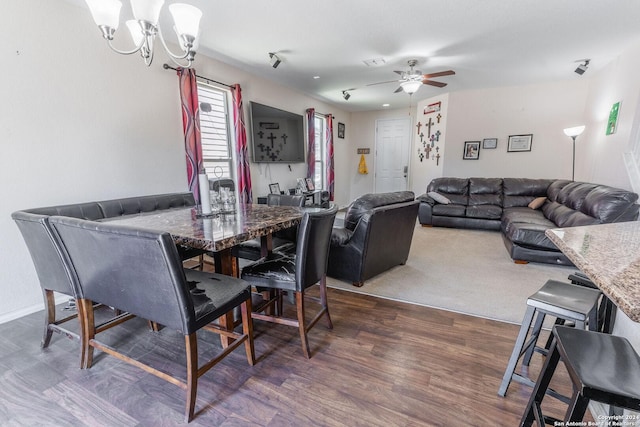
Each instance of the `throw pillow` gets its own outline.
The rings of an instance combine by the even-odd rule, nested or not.
[[[448,204],[452,202],[446,197],[436,192],[431,191],[433,192],[428,192],[427,195],[437,202],[443,204]]]
[[[546,197],[539,197],[537,198],[536,198],[529,203],[528,207],[535,210],[539,209],[544,204],[547,199]]]

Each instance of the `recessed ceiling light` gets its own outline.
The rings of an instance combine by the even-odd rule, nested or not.
[[[381,105],[384,107],[388,107],[391,105],[387,103],[386,103]]]
[[[316,75],[317,76],[313,76],[313,79],[320,79],[320,76]]]

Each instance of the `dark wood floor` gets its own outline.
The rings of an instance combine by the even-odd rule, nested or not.
[[[517,333],[518,326],[331,289],[329,296],[334,329],[329,331],[321,321],[310,333],[312,359],[303,358],[297,331],[293,328],[255,321],[257,364],[249,368],[242,347],[200,379],[194,426],[516,426],[531,390],[518,384],[512,385],[506,398],[497,397],[497,390]],[[184,392],[177,387],[98,352],[93,367],[88,370],[79,370],[79,343],[55,334],[51,346],[44,351],[39,348],[43,312],[0,325],[0,424],[27,426],[165,426],[183,424]],[[157,333],[148,331],[145,320],[135,319],[105,333],[113,345],[171,372],[180,372],[184,358],[183,339],[177,332],[165,329]],[[220,348],[217,336],[205,332],[200,338],[200,352]],[[565,372],[555,380],[555,387],[566,391],[569,383]],[[531,371],[539,370],[540,357],[536,356]],[[550,409],[555,415],[562,414],[562,404]]]

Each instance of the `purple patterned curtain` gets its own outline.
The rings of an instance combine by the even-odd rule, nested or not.
[[[308,140],[307,161],[307,165],[308,169],[307,174],[307,178],[314,180],[315,172],[315,108],[310,108],[306,110],[308,130]]]
[[[333,134],[333,117],[330,113],[326,117],[326,150],[327,154],[326,159],[326,169],[327,189],[326,189],[329,193],[329,200],[332,201],[334,200],[334,157]]]
[[[243,110],[243,105],[241,89],[239,83],[231,86],[233,98],[234,127],[235,131],[236,143],[237,172],[238,182],[238,197],[240,202],[244,204],[252,204],[252,187],[247,144],[246,133]]]
[[[183,129],[185,137],[185,148],[187,168],[188,188],[192,192],[197,203],[199,203],[199,193],[198,174],[203,168],[203,159],[200,128],[198,95],[195,70],[179,68],[177,71],[179,78],[179,84],[183,124]]]

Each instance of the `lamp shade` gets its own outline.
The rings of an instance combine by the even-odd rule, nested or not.
[[[195,38],[198,36],[200,20],[202,16],[202,12],[197,8],[191,5],[179,3],[169,5],[169,10],[173,17],[176,31],[180,35],[189,35]]]
[[[131,6],[133,14],[135,19],[148,22],[156,26],[158,22],[161,9],[164,3],[164,0],[131,0]]]
[[[419,81],[413,81],[409,80],[411,81],[406,81],[401,83],[400,85],[405,93],[409,94],[413,94],[414,93],[419,89],[423,82]]]
[[[118,0],[85,0],[89,8],[96,25],[108,27],[116,30],[119,25],[120,9],[121,11],[122,3]]]
[[[584,130],[586,126],[582,125],[581,126],[577,126],[569,128],[565,128],[564,131],[565,135],[569,136],[570,137],[575,137],[579,136]]]

